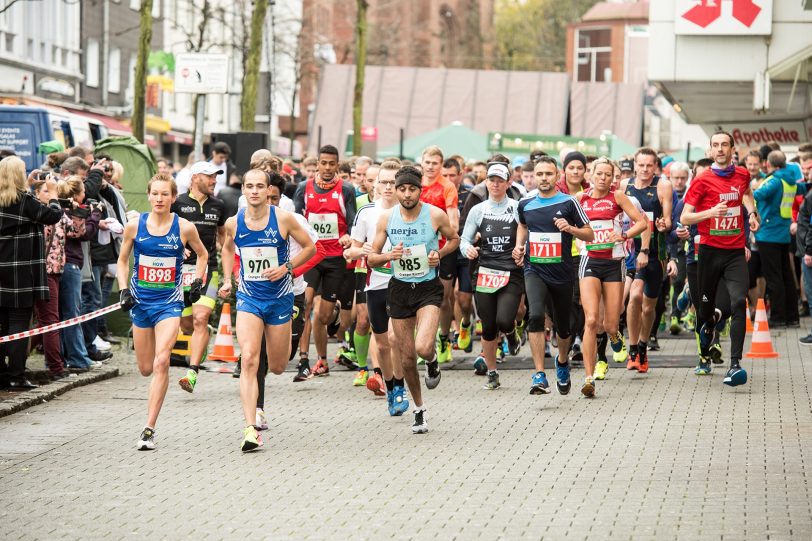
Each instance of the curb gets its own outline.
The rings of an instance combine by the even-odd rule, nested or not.
[[[39,388],[17,394],[0,402],[0,418],[10,415],[31,407],[48,401],[72,389],[116,377],[120,374],[118,367],[104,366],[79,375],[75,378],[71,378],[67,381],[62,380],[50,383]]]

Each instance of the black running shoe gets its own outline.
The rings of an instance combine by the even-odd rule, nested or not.
[[[310,379],[311,375],[310,367],[309,366],[309,362],[305,360],[301,360],[297,366],[297,374],[293,377],[293,382],[301,382]]]
[[[507,343],[508,347],[508,351],[511,356],[515,356],[519,353],[521,346],[521,341],[515,329],[513,331],[506,334]]]
[[[412,426],[412,434],[424,434],[428,432],[428,427],[425,418],[425,409],[414,410],[414,422]]]
[[[426,374],[424,380],[427,388],[432,389],[436,388],[439,384],[441,379],[441,373],[438,361],[434,359],[434,361],[426,363]]]
[[[237,362],[233,372],[232,377],[236,379],[240,378],[241,374],[241,357],[240,357]]]
[[[651,336],[649,339],[648,346],[648,350],[651,351],[660,351],[661,347],[656,336]]]

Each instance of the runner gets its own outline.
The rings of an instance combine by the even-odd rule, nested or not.
[[[355,189],[350,182],[345,183],[336,176],[338,161],[338,151],[333,145],[327,145],[318,150],[318,172],[315,178],[299,184],[293,200],[297,211],[303,215],[319,236],[319,243],[324,249],[325,258],[304,277],[308,287],[306,294],[306,318],[312,312],[317,290],[321,295],[317,316],[311,320],[312,332],[319,360],[311,372],[316,376],[329,376],[329,367],[327,361],[327,325],[333,320],[333,311],[340,293],[349,289],[349,298],[340,298],[342,324],[339,328],[339,336],[343,336],[343,332],[350,324],[354,278],[352,269],[347,270],[342,251],[351,245],[349,233],[356,214]],[[301,357],[298,367],[299,374],[311,373],[307,357]],[[308,344],[300,344],[306,352]],[[349,282],[350,287],[342,287]]]
[[[444,211],[448,216],[450,222],[455,231],[459,230],[458,192],[455,185],[443,178],[442,174],[443,154],[440,148],[432,145],[424,150],[421,159],[421,165],[423,173],[422,182],[421,201],[432,205]],[[457,272],[457,256],[456,251],[445,252],[447,257],[441,262],[438,270],[444,293],[440,314],[439,333],[437,339],[437,359],[441,364],[451,361],[451,346],[449,340],[449,335],[454,313],[454,282]],[[445,240],[440,238],[440,248],[444,246]]]
[[[604,380],[609,364],[604,360],[598,361],[596,366],[598,334],[602,335],[601,340],[605,341],[607,336],[614,351],[621,351],[623,346],[623,335],[618,330],[619,317],[623,309],[623,300],[625,245],[627,238],[643,233],[648,227],[647,219],[622,192],[612,190],[614,166],[607,158],[602,157],[593,162],[590,191],[578,193],[578,198],[594,232],[594,239],[584,245],[579,272],[580,294],[585,316],[585,326],[582,347],[585,375],[585,381],[581,391],[584,396],[591,397],[595,394],[594,379]],[[621,231],[624,213],[635,223],[627,232]]]
[[[121,308],[131,313],[133,338],[139,372],[146,377],[152,375],[148,397],[148,411],[146,427],[142,430],[137,446],[137,450],[152,450],[156,447],[154,439],[156,422],[167,391],[170,353],[177,337],[183,305],[183,294],[181,276],[185,244],[196,253],[198,265],[195,277],[190,285],[189,298],[192,303],[199,301],[207,268],[208,251],[191,223],[171,212],[171,207],[177,196],[177,186],[171,177],[159,174],[152,177],[147,186],[148,197],[152,210],[127,223],[117,265],[117,273]],[[134,251],[134,263],[130,279],[130,255]]]
[[[241,447],[243,453],[254,450],[264,444],[255,427],[258,392],[257,375],[263,333],[269,355],[268,367],[275,374],[282,374],[288,361],[291,342],[291,321],[294,301],[292,271],[316,254],[316,248],[306,231],[291,214],[267,203],[269,180],[268,175],[260,170],[250,170],[243,176],[243,192],[246,196],[248,207],[226,221],[225,241],[222,250],[224,280],[218,294],[224,299],[231,293],[234,256],[238,248],[240,253],[240,272],[237,302],[236,332],[241,353],[240,395],[245,422]],[[288,253],[288,240],[290,236],[300,244],[302,251],[291,259]]]
[[[180,195],[172,206],[172,211],[179,216],[186,219],[196,227],[200,238],[208,252],[208,264],[203,290],[205,291],[217,270],[217,241],[222,242],[226,218],[224,204],[212,195],[217,177],[223,171],[209,162],[202,161],[194,164],[191,168],[191,184],[188,192]],[[209,320],[216,301],[204,295],[193,305],[189,302],[188,293],[196,272],[197,256],[191,251],[183,264],[182,282],[184,290],[184,309],[181,319],[181,327],[186,334],[191,334],[189,368],[185,376],[179,380],[179,386],[191,394],[195,387],[201,362],[210,341]]]
[[[416,355],[426,359],[425,385],[430,389],[436,388],[442,378],[438,361],[435,357],[435,341],[443,298],[443,286],[438,278],[438,268],[442,257],[453,253],[460,246],[457,231],[444,212],[421,201],[422,184],[420,170],[407,165],[396,173],[395,184],[399,205],[382,212],[377,225],[375,238],[368,259],[368,266],[380,268],[391,262],[393,269],[393,276],[388,285],[387,305],[405,378],[415,405],[412,433],[417,434],[427,433],[426,407],[423,401],[416,361]],[[439,234],[447,239],[443,248],[439,248]],[[392,249],[381,254],[388,239]]]
[[[647,373],[649,369],[647,354],[649,336],[655,316],[656,305],[663,282],[665,253],[666,248],[664,234],[671,230],[671,216],[673,197],[673,190],[669,181],[654,175],[657,164],[657,153],[649,148],[641,148],[636,152],[634,160],[636,176],[621,184],[621,189],[627,196],[636,198],[645,212],[651,233],[650,244],[644,244],[646,239],[635,241],[637,256],[637,270],[631,288],[626,314],[629,333],[629,353],[627,369]]]
[[[699,233],[698,262],[698,290],[695,297],[699,299],[698,312],[698,322],[701,359],[708,359],[710,344],[714,341],[716,332],[715,326],[721,315],[715,306],[716,292],[722,279],[730,295],[732,319],[730,336],[731,340],[730,367],[723,381],[726,385],[737,386],[747,383],[747,372],[740,366],[745,334],[745,301],[748,287],[743,208],[749,212],[750,231],[757,232],[759,223],[750,186],[750,176],[745,168],[734,166],[732,160],[735,149],[735,141],[729,133],[720,131],[711,136],[710,147],[714,164],[693,180],[685,195],[681,223],[688,225],[697,224]]]
[[[571,387],[569,363],[566,358],[571,339],[570,330],[570,312],[572,304],[572,257],[571,246],[574,237],[590,243],[594,236],[587,217],[575,198],[557,191],[555,184],[559,174],[555,159],[543,155],[536,161],[535,174],[539,192],[537,196],[520,201],[517,209],[519,222],[516,245],[513,251],[513,258],[517,265],[523,266],[526,254],[528,262],[524,266],[525,290],[529,311],[527,329],[536,372],[532,377],[530,394],[549,394],[549,386],[544,369],[545,347],[545,316],[547,301],[551,301],[553,319],[558,340],[558,352],[554,360],[557,373],[557,387],[560,394],[568,394]],[[558,360],[562,352],[565,358],[563,365]]]
[[[391,262],[382,267],[370,268],[369,275],[364,275],[365,281],[366,310],[368,314],[368,321],[375,338],[378,367],[374,369],[374,375],[366,381],[367,388],[378,394],[379,390],[386,389],[388,409],[391,416],[399,416],[408,411],[409,403],[405,396],[403,367],[398,358],[393,359],[393,352],[390,343],[389,319],[386,298],[388,285],[392,274]],[[395,193],[395,174],[400,168],[400,160],[390,159],[381,164],[377,179],[369,193],[375,193],[375,201],[359,209],[352,232],[353,246],[345,252],[345,256],[362,261],[370,253],[381,213],[398,205]],[[383,378],[384,385],[380,386],[377,380]],[[385,249],[390,251],[391,245],[387,242]]]
[[[516,320],[524,289],[524,279],[522,270],[513,259],[512,254],[516,244],[518,223],[516,217],[518,202],[505,194],[511,185],[509,167],[501,163],[491,163],[488,168],[486,183],[489,195],[487,200],[474,206],[468,214],[460,244],[460,252],[477,265],[475,298],[479,316],[482,322],[482,342],[483,352],[488,371],[484,389],[493,390],[501,387],[496,358],[497,341],[500,331],[506,335],[511,355],[516,355],[522,343],[516,329]],[[474,247],[478,236],[481,240],[480,247]]]

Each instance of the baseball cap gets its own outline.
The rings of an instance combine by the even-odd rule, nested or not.
[[[627,160],[621,160],[620,163],[620,167],[621,171],[633,171],[634,169],[633,165],[633,161],[629,159],[625,159]]]
[[[510,173],[507,166],[502,163],[492,163],[488,165],[487,175],[488,177],[495,176],[500,178],[507,181],[510,177]]]
[[[224,171],[217,166],[206,161],[200,161],[193,164],[191,168],[191,174],[217,175],[222,174]]]

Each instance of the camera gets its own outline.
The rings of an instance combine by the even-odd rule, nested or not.
[[[60,206],[64,209],[72,209],[73,207],[72,201],[71,199],[67,199],[59,198],[58,201]]]
[[[40,171],[37,175],[37,180],[42,181],[43,181],[47,180],[50,175],[50,173],[46,171]]]

